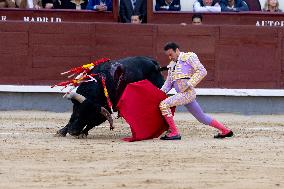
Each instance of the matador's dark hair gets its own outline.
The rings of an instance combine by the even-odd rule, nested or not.
[[[178,47],[179,49],[179,47],[176,43],[172,42],[168,42],[164,47],[164,51],[166,51],[170,49],[173,49],[175,52]]]

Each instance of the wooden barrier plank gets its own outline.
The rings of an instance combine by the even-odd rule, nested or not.
[[[221,41],[225,38],[229,38],[232,40],[236,41],[245,40],[249,43],[250,42],[254,43],[260,41],[264,41],[267,43],[273,43],[273,40],[270,39],[274,39],[278,38],[278,28],[274,27],[263,27],[247,26],[227,25],[221,25],[220,28],[220,41]],[[227,40],[228,43],[232,41],[228,41]],[[224,40],[223,43],[226,42]]]
[[[152,30],[153,30],[152,26],[143,27],[143,25],[116,24],[115,25],[105,24],[97,24],[94,30],[97,32],[92,32],[92,40],[91,44],[93,48],[92,47],[92,52],[93,56],[103,55],[109,57],[110,55],[115,58],[123,58],[127,56],[146,55],[151,56],[153,55],[153,34]]]
[[[14,31],[6,21],[5,24],[0,26],[0,52],[3,57],[0,61],[0,84],[46,84],[49,82],[57,82],[66,78],[61,78],[59,73],[73,67],[88,63],[92,60],[103,57],[107,57],[113,59],[123,58],[127,56],[141,55],[150,56],[156,58],[161,65],[167,65],[169,61],[162,50],[167,41],[176,41],[181,47],[182,51],[192,51],[196,53],[208,71],[208,75],[198,87],[241,88],[282,88],[284,83],[283,68],[284,57],[283,32],[281,28],[261,28],[253,26],[185,26],[165,24],[166,25],[139,25],[108,23],[77,23],[73,25],[70,23],[24,23],[25,27],[21,24],[17,23],[10,23],[14,26],[19,25],[21,29],[15,28]],[[21,70],[21,76],[17,75],[19,70]],[[12,75],[8,70],[13,70]],[[79,28],[83,28],[81,33]],[[77,29],[72,30],[73,26]]]
[[[6,22],[2,21],[0,25],[0,31],[3,32],[25,32],[29,31],[29,24],[24,23],[20,22]]]
[[[0,52],[1,56],[3,55],[20,56],[24,55],[28,55],[28,44],[21,44],[13,43],[9,43],[9,45],[8,45],[4,43],[2,44],[0,44]]]
[[[219,72],[218,78],[220,86],[227,85],[242,86],[240,85],[251,86],[250,82],[256,84],[256,87],[261,86],[264,88],[272,88],[277,86],[279,79],[281,70],[278,53],[280,48],[278,44],[278,30],[276,29],[259,28],[247,26],[246,27],[232,26],[220,26],[220,40],[218,46],[219,52],[216,57],[217,61],[221,63],[218,68]]]
[[[105,57],[109,57],[112,59],[119,59],[124,58],[128,56],[148,56],[153,57],[153,53],[152,49],[145,47],[136,47],[128,48],[123,49],[123,50],[118,47],[108,48],[110,47],[104,46],[98,46],[98,49],[92,49],[92,57],[95,58]]]
[[[50,45],[33,45],[29,48],[31,48],[33,56],[55,56],[60,57],[64,56],[69,57],[82,57],[91,56],[91,48],[90,46],[82,45],[67,46],[65,45],[58,46]]]
[[[119,35],[120,36],[112,35],[112,36],[98,33],[96,36],[96,46],[116,46],[118,49],[120,46],[125,48],[122,50],[127,50],[127,48],[128,46],[132,48],[141,47],[141,46],[148,47],[150,46],[151,47],[153,39],[152,36],[134,35],[132,36],[128,34],[130,33]]]
[[[116,35],[121,35],[126,34],[131,35],[147,35],[152,36],[153,26],[153,25],[144,24],[140,25],[126,23],[122,24],[116,23],[97,23],[96,26],[96,32],[97,34]]]
[[[267,70],[276,71],[280,69],[279,65],[274,63],[274,62],[278,61],[275,52],[278,49],[274,48],[267,48],[252,46],[238,45],[234,46],[224,45],[218,45],[219,49],[223,51],[216,55],[219,62],[222,62],[222,67],[219,69],[224,70],[234,70],[238,71],[245,70],[262,70],[266,69]]]
[[[160,24],[162,25],[157,25],[158,27],[158,31],[159,35],[163,35],[170,36],[174,35],[177,36],[181,35],[198,36],[202,36],[207,35],[214,36],[219,33],[219,29],[218,26],[207,26],[209,25],[195,26],[190,25],[186,26],[169,24]]]
[[[77,57],[63,57],[65,56],[60,57],[42,56],[34,56],[33,59],[33,68],[45,68],[45,70],[49,71],[48,68],[53,67],[58,68],[58,67],[67,69],[66,70],[71,69],[71,68],[80,66],[86,64],[90,63],[92,61],[89,56]]]
[[[15,31],[9,31],[9,28],[7,31],[6,29],[0,30],[0,52],[2,56],[3,54],[16,56],[21,55],[28,55],[28,31],[24,31],[27,29],[25,28],[21,30],[15,28]],[[13,23],[14,26],[18,26],[18,24],[14,25]]]
[[[0,75],[0,79],[1,83],[20,84],[28,83],[31,81],[32,73],[32,66],[30,61],[28,60],[30,59],[28,55],[16,55],[16,56],[12,54],[11,55],[1,54],[1,58]]]
[[[68,34],[89,34],[90,32],[90,24],[88,23],[76,23],[70,22],[72,23],[28,23],[28,24],[30,27],[29,31],[33,33],[38,33],[49,34],[47,33],[56,34]]]
[[[26,32],[0,32],[0,45],[7,46],[5,45],[18,44],[16,45],[21,44],[28,44],[28,32],[24,31]]]
[[[90,34],[88,33],[67,33],[53,34],[51,33],[47,34],[43,34],[33,33],[31,32],[29,37],[30,39],[29,40],[31,45],[51,45],[56,47],[58,45],[89,45],[90,43]]]
[[[48,71],[44,71],[47,69],[45,68],[32,68],[32,79],[35,83],[40,82],[47,80],[52,80],[57,82],[58,81],[62,81],[71,80],[66,77],[67,76],[63,76],[59,73],[61,73],[67,70],[65,66],[64,68],[63,66],[61,67],[49,67]]]

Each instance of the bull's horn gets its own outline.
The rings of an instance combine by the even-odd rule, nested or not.
[[[84,96],[74,92],[69,92],[71,93],[67,93],[67,94],[63,96],[69,99],[74,99],[81,103],[87,99],[84,97]]]
[[[112,116],[111,115],[108,110],[103,107],[101,107],[101,112],[100,112],[108,121],[110,125],[110,130],[113,130],[114,129]]]

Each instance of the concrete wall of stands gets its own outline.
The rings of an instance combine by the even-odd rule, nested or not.
[[[142,55],[154,57],[163,65],[169,63],[162,50],[164,44],[169,41],[175,41],[181,45],[183,51],[192,51],[198,54],[201,61],[208,70],[208,75],[199,87],[228,88],[253,88],[280,89],[284,87],[284,42],[284,31],[282,27],[260,27],[245,25],[205,25],[198,27],[190,25],[186,26],[167,24],[157,24],[137,25],[113,23],[83,23],[79,22],[47,23],[13,22],[6,21],[0,24],[0,50],[1,54],[0,65],[0,84],[9,84],[22,85],[26,84],[39,85],[49,85],[66,79],[58,75],[69,68],[81,65],[102,57],[108,57],[112,59],[122,58],[128,56]]]

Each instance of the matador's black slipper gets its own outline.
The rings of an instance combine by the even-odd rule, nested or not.
[[[232,137],[234,135],[232,131],[230,131],[230,132],[226,134],[222,134],[218,133],[218,134],[214,136],[214,138],[223,139],[221,138]]]
[[[166,135],[160,138],[160,140],[181,140],[181,135],[177,134],[178,135],[172,136],[170,137]]]

